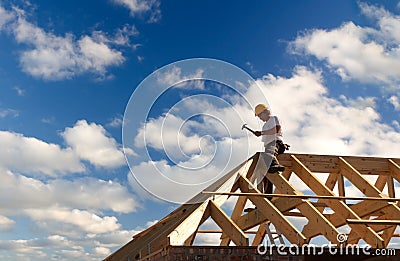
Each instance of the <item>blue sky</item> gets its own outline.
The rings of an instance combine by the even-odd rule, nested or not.
[[[97,260],[105,257],[129,240],[132,235],[160,219],[174,209],[177,205],[156,199],[139,186],[131,174],[123,153],[122,122],[126,106],[134,90],[148,75],[171,63],[190,58],[211,58],[228,62],[247,72],[255,81],[239,95],[222,84],[192,81],[162,94],[144,123],[134,117],[129,119],[136,122],[128,158],[132,156],[131,168],[139,173],[151,173],[150,165],[154,164],[166,174],[193,178],[175,162],[192,167],[213,159],[208,167],[220,172],[227,166],[237,165],[239,160],[263,148],[258,139],[248,137],[239,129],[245,121],[254,128],[260,123],[254,118],[250,107],[239,102],[244,98],[254,103],[260,102],[255,88],[263,93],[272,109],[281,119],[285,137],[293,152],[350,155],[369,155],[399,158],[400,132],[400,3],[395,1],[204,1],[115,0],[57,1],[34,1],[13,0],[0,2],[0,148],[0,260]],[[177,64],[153,75],[160,81],[171,83],[203,75],[206,71],[187,72]],[[160,128],[167,137],[175,136],[184,122],[180,137],[182,155],[176,154],[177,145],[172,138],[160,143]],[[154,182],[155,189],[163,189],[168,193],[175,188]],[[231,104],[219,103],[208,96],[195,97],[196,94],[209,94]],[[187,113],[209,113],[182,121]],[[228,149],[234,153],[228,165],[223,156]],[[154,91],[155,86],[144,86],[144,97]],[[148,144],[141,144],[145,126]],[[146,147],[152,158],[148,159],[141,152]],[[200,243],[212,242],[213,238],[199,238]],[[177,158],[163,158],[169,151]],[[181,100],[180,107],[170,108]],[[245,145],[248,149],[245,154],[241,150]],[[348,191],[359,193],[349,186]],[[236,114],[240,110],[240,123]]]

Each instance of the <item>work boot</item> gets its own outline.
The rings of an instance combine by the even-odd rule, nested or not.
[[[252,211],[257,209],[257,207],[252,207],[244,209],[244,212],[247,213],[251,212]]]
[[[285,167],[279,164],[278,160],[274,157],[271,162],[270,166],[268,170],[268,173],[273,173],[280,172],[284,171]]]

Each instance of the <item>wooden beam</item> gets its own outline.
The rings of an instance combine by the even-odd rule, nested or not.
[[[244,175],[244,174],[249,177],[252,175],[255,169],[260,153],[258,152],[249,159],[245,165],[245,168],[241,171],[242,173],[239,172],[240,175]],[[244,195],[244,197],[239,197],[236,203],[233,211],[231,216],[232,220],[236,222],[237,219],[242,215],[244,207],[247,201],[247,199]],[[220,238],[221,239],[220,244],[220,246],[227,246],[229,245],[231,240],[230,239],[225,233],[223,233]],[[239,189],[239,187],[238,180],[237,179],[233,186],[231,192],[234,192]]]
[[[222,209],[211,200],[210,199],[209,204],[209,205],[211,217],[216,223],[230,238],[237,246],[248,246],[249,244],[249,239],[244,233],[236,224],[236,223],[231,220]]]
[[[243,164],[242,168],[239,169],[238,172],[239,175],[243,175],[246,173],[248,174],[253,172],[255,167],[255,165],[259,157],[259,152],[258,152],[254,155]],[[239,186],[238,182],[236,180],[231,189],[231,192],[238,190]]]
[[[387,181],[387,180],[390,176],[383,175],[379,175],[375,183],[375,187],[381,191],[382,192]],[[388,207],[386,205],[384,208],[380,208],[379,210],[374,212],[367,215],[362,215],[358,214],[364,219],[369,219],[373,215],[378,216],[382,219],[389,219],[386,217],[381,215],[385,215],[385,211],[380,211],[383,210]],[[360,238],[356,235],[354,231],[350,231],[350,232],[347,239],[348,244],[357,244]],[[378,225],[374,225],[370,226],[374,231],[379,232],[383,230],[388,228],[388,226],[387,225],[383,226],[382,225],[376,226]],[[381,236],[385,241],[385,245],[387,245],[385,239],[382,234]],[[360,213],[357,210],[356,213]],[[378,212],[383,212],[381,213],[376,213]],[[362,201],[361,204],[363,203]],[[367,208],[369,207],[364,207]]]
[[[395,229],[396,231],[397,226],[391,226],[391,227],[387,229],[383,232],[382,237],[385,241],[385,245],[387,246],[390,242],[391,239],[394,235]]]
[[[201,193],[208,194],[220,195],[237,196],[254,196],[265,197],[265,198],[269,197],[288,198],[311,199],[337,200],[356,200],[375,201],[392,202],[396,201],[400,201],[400,198],[392,198],[384,197],[386,198],[378,197],[353,197],[347,196],[349,197],[339,196],[312,195],[298,194],[294,195],[288,194],[274,194],[258,193],[236,192],[218,192],[204,191]]]
[[[292,161],[291,157],[292,155],[299,159],[311,172],[320,173],[328,173],[337,172],[338,168],[338,156],[334,155],[321,155],[285,153],[278,156],[279,162],[287,168],[292,168]],[[389,171],[387,163],[387,159],[383,158],[371,157],[345,156],[346,160],[359,171],[362,175],[388,175]],[[399,162],[398,165],[400,165],[400,159],[395,160]]]
[[[210,208],[207,206],[200,221],[197,225],[197,227],[195,231],[185,240],[183,245],[188,246],[192,246],[194,242],[196,235],[198,232],[198,228],[209,218],[211,214],[210,212]]]
[[[259,152],[255,154],[252,159],[253,159],[251,164],[246,174],[246,176],[249,180],[253,174],[256,167],[257,163],[259,159],[260,154]],[[244,176],[243,174],[242,176]]]
[[[325,183],[325,186],[331,190],[333,190],[337,182],[338,178],[338,175],[339,174],[331,172],[333,173],[330,173]],[[324,206],[318,207],[317,208],[322,214],[324,210],[326,206],[326,204],[324,203],[322,203],[320,199],[318,199],[316,203],[324,204]],[[310,230],[313,225],[309,223],[303,227],[303,232],[305,228],[305,230]]]
[[[388,161],[389,169],[391,177],[391,183],[393,183],[393,179],[396,179],[399,183],[400,181],[400,165],[393,160],[394,159],[389,159]],[[398,226],[392,226],[384,231],[382,235],[382,237],[385,241],[385,245],[388,245],[391,239],[392,238],[397,227]],[[393,184],[393,195],[395,196],[394,184]],[[389,190],[389,186],[392,186],[392,185],[389,185],[389,179],[388,181],[388,192]],[[396,205],[399,206],[400,206],[400,202]],[[389,194],[390,196],[390,191]]]
[[[382,192],[387,181],[387,176],[382,175],[378,176],[378,177],[375,183],[375,187],[379,189]]]
[[[400,165],[396,163],[393,159],[388,159],[388,164],[390,172],[390,175],[394,178],[399,182],[400,182]]]
[[[357,170],[349,163],[343,158],[339,156],[339,162],[341,173],[344,176],[354,185],[364,194],[370,197],[383,197],[381,198],[387,197],[387,196],[383,194],[373,185],[366,179],[362,176],[360,172]]]
[[[389,174],[389,170],[387,164],[387,160],[383,158],[373,157],[369,157],[347,156],[342,156],[342,158],[345,158],[347,162],[353,166],[356,169],[363,175],[387,175]]]
[[[298,245],[303,245],[307,240],[305,236],[293,226],[293,224],[289,221],[286,218],[270,201],[264,198],[252,195],[248,197],[262,214],[270,220],[272,224],[280,230],[290,242],[300,244]],[[239,179],[240,187],[241,191],[245,192],[254,193],[260,193],[260,191],[245,177],[241,176]]]
[[[386,206],[386,207],[382,209],[384,213],[383,215],[380,213],[378,213],[382,215],[378,215],[377,218],[373,219],[374,220],[397,220],[399,217],[400,216],[395,213],[396,212],[390,211],[390,206]],[[393,227],[393,224],[390,224],[390,222],[386,224],[383,224],[384,222],[381,224],[378,222],[370,225],[370,226],[374,231],[379,232],[380,232],[387,229],[388,228],[392,225]],[[371,217],[376,215],[368,215],[361,218],[364,220],[371,220]],[[350,236],[353,233],[349,233],[349,238],[354,238]]]
[[[339,232],[324,216],[321,212],[320,212],[313,206],[309,200],[298,199],[298,203],[297,209],[308,219],[309,223],[314,224],[317,229],[329,240],[333,243],[337,238]],[[277,187],[283,192],[289,195],[301,195],[302,193],[298,191],[284,178],[279,174],[267,174],[267,178]],[[302,233],[307,237],[307,229],[305,232],[303,229]],[[308,242],[310,239],[308,237]]]
[[[269,219],[262,214],[258,209],[255,209],[245,214],[238,219],[236,223],[237,223],[239,227],[243,230],[247,230],[259,225],[259,224],[268,220]],[[278,198],[277,200],[273,202],[273,203],[282,213],[285,212],[289,211],[295,208],[298,204],[298,200],[293,198]]]
[[[313,190],[318,195],[334,196],[335,194],[328,188],[324,184],[320,183],[318,179],[299,161],[296,157],[292,155],[293,163],[292,161],[293,166],[292,167],[295,173],[303,182],[307,184],[309,188]],[[350,227],[369,244],[373,247],[384,247],[384,240],[375,232],[370,228],[362,224],[349,224]],[[324,200],[329,207],[341,216],[344,221],[347,219],[360,219],[360,217],[348,206],[343,202],[336,200],[330,199]]]
[[[339,174],[337,174],[338,178],[338,190],[339,196],[341,196],[345,197],[345,191],[344,180],[343,175]]]
[[[204,202],[187,217],[179,223],[175,229],[168,235],[169,241],[171,245],[184,245],[186,240],[194,234],[200,225],[201,221],[205,219],[203,218],[210,215],[208,212],[208,201]]]
[[[287,180],[289,180],[291,175],[292,171],[291,169],[285,168],[285,170],[281,173],[282,177],[283,177]],[[283,192],[281,192],[275,185],[275,188],[273,194],[283,194]],[[276,199],[277,198],[272,198],[271,201]]]
[[[347,219],[346,221],[350,224],[372,224],[389,225],[400,225],[400,220],[389,220],[373,219],[369,220],[353,219]]]
[[[394,199],[395,195],[395,190],[393,178],[392,176],[387,176],[387,181],[388,195],[389,197],[393,197]]]
[[[354,168],[347,162],[343,158],[339,157],[343,173],[355,186],[367,196],[372,196],[376,197],[389,198],[384,194],[377,188],[370,183]],[[394,204],[390,204],[387,202],[382,202],[382,206],[389,206],[385,209],[385,213],[391,217],[392,220],[395,216],[400,217],[400,208]],[[382,224],[393,224],[393,223],[385,221],[378,221]],[[390,178],[393,183],[392,177],[388,175],[388,182]],[[391,189],[393,190],[391,194],[394,194],[394,187]],[[388,191],[390,191],[389,186],[389,181],[388,184]],[[361,221],[357,223],[362,223],[365,221]],[[358,239],[353,240],[358,242]],[[379,222],[376,220],[375,224]],[[364,224],[370,224],[369,222]],[[385,245],[386,243],[384,238]],[[354,223],[356,222],[351,222]],[[375,223],[370,223],[373,224]]]
[[[397,227],[397,225],[395,226],[393,226],[383,231],[385,232],[382,233],[382,237],[385,241],[385,242],[386,247],[389,243],[391,239],[394,235],[394,233]],[[397,205],[399,207],[400,205],[400,201]]]
[[[221,234],[225,232],[222,230],[198,230],[197,233],[214,233]],[[250,230],[248,231],[243,231],[245,235],[246,234],[255,234],[258,232],[256,231]]]
[[[266,232],[266,224],[267,226],[269,222],[265,222],[260,224],[255,236],[252,243],[252,246],[257,246],[262,243],[263,240],[265,236]]]
[[[246,203],[247,201],[247,197],[245,196],[239,196],[236,203],[234,208],[232,212],[231,219],[235,222],[237,221],[242,214]],[[221,240],[220,245],[223,246],[228,246],[230,242],[230,238],[225,234],[227,233],[223,233],[221,236]]]
[[[380,201],[362,201],[357,203],[350,206],[349,206],[353,211],[359,215],[359,217],[365,217],[378,212],[387,207],[387,206],[382,205]],[[346,220],[339,214],[341,213],[334,213],[330,215],[325,215],[326,218],[336,227],[340,227],[344,225],[346,225]],[[311,236],[313,237],[319,235],[319,233],[316,233]],[[384,212],[379,214],[381,215],[385,213]],[[392,204],[394,203],[389,203]]]
[[[309,168],[314,172],[327,173],[336,172],[337,168],[338,157],[337,156],[327,155],[315,155],[293,154],[287,154],[285,153],[278,156],[278,158],[279,162],[287,168],[292,168],[292,162],[291,155],[294,155],[300,159]]]

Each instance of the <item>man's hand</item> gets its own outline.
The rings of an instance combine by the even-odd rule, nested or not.
[[[258,137],[261,136],[261,131],[256,131],[255,130],[254,135]]]

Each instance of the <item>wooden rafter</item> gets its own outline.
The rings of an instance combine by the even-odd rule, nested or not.
[[[278,209],[268,200],[264,198],[256,196],[248,196],[248,197],[258,209],[257,211],[259,211],[266,217],[276,226],[280,228],[280,230],[290,242],[298,243],[298,244],[302,245],[306,242],[306,238]],[[239,180],[240,187],[243,192],[258,193],[262,193],[246,178],[240,175]]]
[[[210,202],[209,200],[209,205],[211,216],[213,219],[221,228],[236,245],[241,246],[248,246],[249,244],[249,240],[248,238],[243,232],[236,224],[236,223],[229,218],[222,209],[211,200]]]
[[[293,162],[293,169],[296,174],[300,177],[305,184],[317,194],[323,195],[334,196],[335,194],[315,177],[308,168],[303,165],[295,156],[292,156]],[[384,247],[384,241],[377,233],[367,226],[362,224],[349,224],[350,227],[360,236],[364,238],[367,243],[375,247]],[[361,219],[351,208],[347,206],[344,202],[335,200],[324,200],[329,207],[341,216],[342,219],[346,219],[350,218],[355,219]]]
[[[323,215],[323,214],[314,207],[309,200],[299,199],[298,200],[297,208],[302,214],[302,215],[308,219],[309,223],[319,227],[321,234],[331,241],[335,241],[339,232]],[[297,192],[295,188],[280,174],[268,174],[267,176],[269,180],[283,192],[287,194],[298,195],[302,192]],[[307,233],[303,234],[307,237]],[[303,233],[305,232],[303,229]]]
[[[211,185],[192,199],[193,204],[184,204],[151,227],[134,236],[132,240],[104,260],[140,260],[161,250],[168,245],[179,245],[190,246],[194,244],[198,233],[221,233],[219,245],[226,246],[233,244],[237,246],[257,246],[268,236],[266,225],[271,224],[284,235],[289,242],[301,245],[322,234],[327,240],[336,243],[339,227],[347,225],[351,228],[347,243],[353,244],[362,239],[373,247],[384,247],[388,245],[400,220],[400,200],[396,198],[396,181],[400,183],[400,159],[371,157],[295,154],[284,154],[279,156],[279,162],[287,168],[282,174],[266,174],[267,179],[276,187],[272,195],[262,194],[257,188],[256,179],[265,175],[267,169],[261,153],[257,153]],[[315,195],[304,195],[289,179],[296,175]],[[200,226],[209,218],[213,219],[220,230],[199,230]],[[290,222],[289,216],[303,217],[309,222],[301,229]],[[347,186],[355,186],[366,196],[352,197],[346,190]],[[225,211],[223,205],[230,198],[236,198],[230,216]],[[244,212],[245,204],[250,200],[257,208]],[[365,175],[377,175],[375,184],[369,182]],[[321,173],[329,175],[323,184],[317,177]],[[358,199],[356,203],[348,204],[350,200]],[[247,234],[255,234],[251,241]],[[338,194],[333,192],[336,185]],[[386,185],[387,195],[383,192]],[[333,211],[326,212],[327,208]]]

